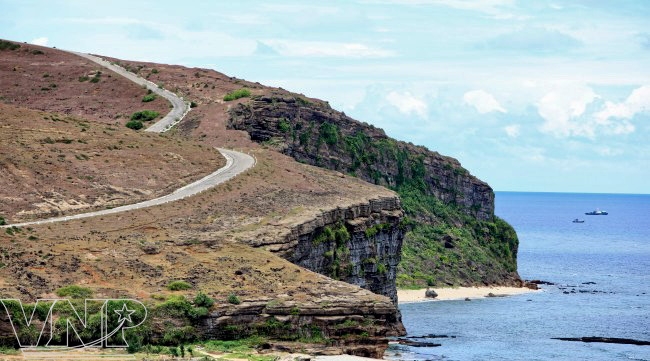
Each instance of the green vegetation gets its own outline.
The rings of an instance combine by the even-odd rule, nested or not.
[[[21,45],[11,42],[3,40],[0,40],[0,50],[15,50],[20,48],[21,46]]]
[[[65,286],[58,289],[54,292],[60,297],[67,297],[75,299],[84,299],[89,298],[93,295],[93,291],[91,289],[83,287],[76,285],[68,285],[70,286]]]
[[[125,125],[126,127],[135,130],[143,129],[144,125],[141,121],[137,120],[130,120],[132,121],[128,121]]]
[[[194,304],[199,307],[204,307],[209,309],[214,304],[214,300],[202,292],[199,292],[195,298],[194,300]]]
[[[516,255],[518,240],[513,228],[504,221],[497,217],[492,221],[479,221],[454,206],[444,204],[434,196],[425,195],[416,189],[403,187],[398,190],[405,210],[409,217],[408,224],[410,230],[406,235],[402,251],[402,260],[399,266],[397,283],[399,287],[414,287],[433,286],[442,284],[481,283],[486,274],[499,270],[509,272],[516,272]],[[425,216],[437,220],[431,223],[413,220]]]
[[[199,105],[194,101],[191,101],[190,104],[190,108],[195,108]]]
[[[350,252],[348,246],[351,236],[347,228],[343,222],[339,222],[332,226],[324,226],[314,237],[311,243],[315,246],[324,244],[327,250],[323,253],[323,257],[327,258],[330,262],[329,273],[332,278],[341,279],[350,275],[353,267],[350,262],[349,258]]]
[[[168,289],[172,291],[187,290],[192,288],[193,286],[189,283],[185,281],[181,280],[177,280],[170,282],[167,286]]]
[[[98,70],[92,78],[90,78],[90,82],[93,83],[97,83],[101,80],[100,79],[102,72]]]
[[[2,225],[6,225],[6,221],[4,217],[0,216],[0,226]]]
[[[132,114],[130,119],[132,120],[139,121],[150,121],[156,118],[160,115],[158,112],[151,110],[141,110],[143,111],[139,111]]]
[[[278,129],[284,133],[286,133],[290,131],[291,129],[291,124],[284,118],[278,122]]]
[[[319,131],[320,129],[319,135],[320,135],[319,139],[323,139],[327,145],[333,145],[338,143],[339,130],[337,125],[325,122],[320,125]]]
[[[228,297],[227,299],[228,303],[237,305],[241,303],[241,302],[237,295],[233,293],[231,293]]]
[[[149,91],[149,93],[144,96],[143,95],[142,102],[150,102],[155,100],[157,96],[156,95],[156,94]]]
[[[242,89],[235,90],[226,94],[223,99],[225,101],[230,101],[246,97],[249,97],[251,94],[250,90],[246,88],[240,88]]]
[[[84,82],[89,80],[90,78],[88,76],[84,75],[85,76],[81,76],[78,78],[79,82]]]
[[[347,127],[328,119],[324,121],[306,111],[300,118],[291,119],[277,118],[277,128],[291,148],[287,151],[301,161],[342,172],[391,189],[399,193],[406,216],[400,226],[406,232],[402,255],[402,261],[398,269],[398,286],[403,287],[423,287],[427,285],[455,285],[493,283],[510,279],[515,276],[518,241],[514,230],[505,222],[496,217],[485,219],[484,206],[477,200],[475,204],[466,205],[460,178],[469,176],[468,171],[456,163],[417,147],[388,138],[369,136],[371,129],[365,131],[356,127]],[[350,272],[343,247],[330,245],[335,241],[335,226],[330,225],[317,232],[312,240],[313,245],[323,247],[323,257],[331,262],[331,276],[340,279]],[[365,230],[367,237],[372,238],[391,225],[377,224]],[[320,112],[320,104],[297,101],[299,107],[308,107]],[[386,265],[380,266],[378,261],[377,269],[381,272]]]

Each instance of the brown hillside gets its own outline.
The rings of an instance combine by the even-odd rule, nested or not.
[[[180,142],[169,137],[132,130],[122,126],[110,126],[90,121],[0,104],[0,187],[10,192],[0,194],[0,215],[8,219],[9,223],[77,213],[127,204],[167,194],[180,187],[216,170],[225,164],[223,157],[212,147],[188,141]]]
[[[21,47],[14,50],[6,49],[0,51],[0,102],[45,111],[80,117],[109,124],[124,124],[134,112],[146,109],[157,111],[163,116],[170,110],[168,101],[159,97],[149,102],[141,101],[148,92],[136,84],[115,73],[79,56],[55,49],[32,45],[15,43]]]
[[[264,248],[288,252],[298,244],[311,245],[327,224],[347,224],[353,237],[347,245],[352,252],[352,241],[367,238],[365,230],[375,225],[376,237],[400,233],[396,228],[402,212],[393,207],[384,209],[381,202],[399,206],[394,192],[342,174],[298,163],[291,158],[252,142],[245,132],[226,129],[227,109],[231,102],[223,102],[223,94],[246,85],[256,94],[264,91],[261,86],[233,79],[212,71],[163,65],[148,65],[120,62],[124,66],[149,75],[149,79],[198,104],[179,125],[163,137],[132,132],[125,128],[89,122],[89,130],[81,132],[81,121],[55,122],[39,113],[33,119],[66,132],[65,138],[77,140],[84,133],[96,131],[97,143],[69,143],[56,141],[40,143],[41,135],[25,138],[23,147],[33,152],[65,153],[65,162],[54,162],[63,179],[76,176],[79,165],[90,160],[78,160],[75,154],[97,152],[97,177],[103,177],[102,185],[116,168],[102,168],[102,164],[115,164],[148,148],[153,141],[176,143],[190,153],[195,148],[205,151],[215,146],[241,149],[255,154],[258,164],[247,172],[211,190],[183,200],[141,210],[75,221],[10,230],[0,233],[2,256],[0,271],[0,296],[30,299],[51,295],[59,287],[76,283],[93,289],[96,296],[129,296],[147,302],[156,302],[173,293],[165,288],[171,280],[184,280],[192,284],[192,289],[181,293],[192,296],[201,290],[217,300],[217,312],[208,316],[208,326],[193,325],[205,335],[218,335],[224,325],[243,327],[276,315],[292,328],[316,323],[327,338],[339,340],[343,351],[380,357],[386,345],[385,336],[404,332],[391,299],[295,266]],[[353,266],[365,268],[361,272],[380,280],[395,276],[396,263],[389,264],[379,273],[377,263],[359,263]],[[108,106],[107,93],[97,97],[104,119],[114,119],[114,115],[127,113],[117,106]],[[156,166],[151,162],[150,168],[134,166],[127,171],[139,185]],[[19,170],[50,166],[26,155],[17,166]],[[134,144],[135,148],[109,149],[123,132],[141,138],[125,139],[123,145]],[[243,301],[241,306],[230,305],[224,300],[233,292]],[[374,262],[381,263],[378,247],[370,240],[368,249],[360,250],[377,253]],[[43,182],[35,172],[24,172],[28,183]],[[0,191],[0,197],[10,198],[12,193],[4,186]],[[21,137],[38,132],[24,129],[13,135]],[[398,257],[400,248],[397,243],[389,252]],[[361,349],[353,351],[348,347],[360,340]],[[167,159],[158,165],[164,169],[173,160]],[[193,138],[204,146],[186,142],[185,138]],[[334,246],[328,241],[319,244],[319,248]],[[26,112],[4,106],[14,112]],[[35,107],[29,100],[24,106]],[[56,100],[48,97],[50,106]]]

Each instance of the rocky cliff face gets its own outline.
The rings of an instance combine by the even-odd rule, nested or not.
[[[238,104],[231,109],[230,127],[248,132],[253,140],[278,146],[282,152],[293,157],[299,161],[351,174],[373,183],[396,189],[412,180],[417,179],[423,182],[422,187],[426,194],[434,196],[445,203],[457,206],[468,214],[482,220],[491,220],[494,213],[494,193],[489,185],[473,176],[454,158],[444,156],[421,147],[388,138],[383,130],[355,120],[342,113],[333,110],[323,103],[289,95],[270,95],[258,97],[247,103]]]
[[[367,202],[325,211],[309,221],[293,227],[288,234],[280,239],[259,239],[248,241],[252,245],[265,248],[279,254],[293,263],[313,271],[369,290],[388,297],[396,304],[397,300],[395,284],[398,266],[401,256],[401,249],[405,231],[401,224],[403,213],[399,200],[396,196],[372,199]]]
[[[392,304],[385,298],[369,299],[366,291],[360,289],[356,293],[334,297],[326,296],[300,303],[289,299],[283,300],[261,298],[254,302],[244,302],[240,305],[220,305],[215,307],[207,317],[203,319],[195,326],[197,331],[206,338],[224,340],[239,339],[255,335],[263,335],[273,340],[268,347],[283,351],[306,352],[313,354],[349,354],[367,357],[381,358],[387,346],[387,337],[404,335],[405,331],[397,316],[396,306]],[[282,342],[277,340],[301,340],[300,343]]]
[[[324,102],[281,91],[271,90],[244,102],[231,106],[227,126],[233,129],[246,131],[251,139],[291,156],[298,161],[342,172],[397,191],[401,198],[408,219],[401,263],[398,267],[397,284],[403,286],[472,285],[517,284],[520,280],[515,268],[518,242],[515,232],[508,224],[494,216],[494,193],[489,185],[470,174],[457,160],[419,146],[390,139],[382,130],[333,110]],[[337,252],[335,239],[322,246],[317,239],[326,228],[321,228],[293,239],[296,244],[287,258],[310,269],[361,285],[372,286],[368,289],[382,289],[376,282],[361,273],[367,271],[357,263],[373,264],[374,257],[365,251],[350,252],[349,262],[340,262],[338,255],[347,253]],[[374,241],[370,237],[362,238],[356,224],[347,222],[345,228],[348,232],[353,231],[352,240],[362,248],[366,248]],[[399,231],[391,230],[386,234],[379,232],[377,238],[381,243],[394,239]],[[373,277],[386,266],[392,266],[392,261],[378,264]],[[330,233],[340,226],[335,222],[329,222]],[[394,279],[391,274],[385,281]]]

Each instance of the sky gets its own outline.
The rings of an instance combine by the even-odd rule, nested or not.
[[[381,127],[392,137],[411,142],[459,159],[464,167],[499,191],[627,193],[650,193],[650,1],[606,0],[359,0],[337,1],[172,1],[0,0],[0,38],[137,60],[211,68],[233,76],[327,100],[331,106],[356,119]]]

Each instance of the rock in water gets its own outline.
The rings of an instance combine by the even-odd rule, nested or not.
[[[428,298],[436,298],[438,295],[435,291],[428,288],[427,289],[425,293],[425,297]]]

